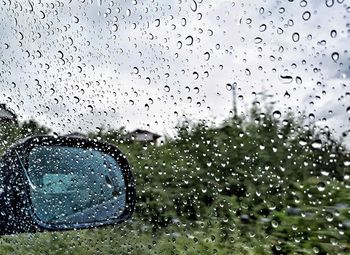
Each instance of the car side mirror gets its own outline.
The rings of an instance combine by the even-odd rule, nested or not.
[[[2,159],[1,175],[3,185],[0,191],[0,234],[8,234],[49,230],[55,231],[88,228],[120,223],[130,218],[134,210],[135,202],[135,184],[131,172],[130,166],[125,156],[113,145],[85,138],[69,137],[35,136],[20,141],[7,150]]]

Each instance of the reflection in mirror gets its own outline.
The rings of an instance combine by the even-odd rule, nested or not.
[[[42,222],[48,224],[85,224],[104,221],[120,216],[124,210],[126,205],[125,198],[125,184],[123,175],[119,164],[112,156],[98,151],[74,147],[56,146],[38,146],[31,150],[28,163],[28,177],[30,180],[30,194],[35,215]]]

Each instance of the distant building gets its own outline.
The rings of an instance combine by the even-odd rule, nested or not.
[[[5,104],[0,104],[0,124],[7,123],[12,123],[17,124],[17,116],[14,112],[7,108]]]
[[[86,138],[88,137],[84,134],[77,132],[72,132],[74,133],[70,133],[63,135],[66,137],[71,137],[82,138]]]
[[[147,143],[152,142],[156,143],[158,138],[162,137],[159,135],[146,130],[137,129],[131,132],[127,135],[129,140],[132,141],[141,142],[145,142]]]

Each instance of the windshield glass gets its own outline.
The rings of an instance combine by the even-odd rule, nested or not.
[[[240,0],[69,0],[2,0],[0,8],[0,154],[21,137],[48,133],[55,137],[66,135],[91,138],[116,145],[130,163],[136,182],[137,202],[132,219],[122,224],[87,230],[16,235],[0,240],[0,253],[33,254],[67,253],[80,254],[350,254],[350,55],[350,0]],[[112,189],[108,187],[119,176],[99,177],[93,190],[86,189],[77,196],[73,188],[94,181],[98,174],[109,175],[97,152],[54,150],[61,160],[46,155],[53,149],[42,148],[31,155],[33,164],[41,166],[28,169],[36,189],[30,192],[38,218],[52,222],[75,221],[79,218],[74,212],[83,212],[90,219],[99,219],[97,206],[113,200]],[[65,153],[76,153],[84,157],[84,168],[92,167],[87,157],[92,155],[99,171],[88,175],[73,162],[64,160]],[[43,176],[35,171],[46,167],[49,171]],[[55,201],[50,208],[45,201]]]

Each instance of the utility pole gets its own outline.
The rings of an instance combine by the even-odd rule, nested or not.
[[[232,85],[233,106],[233,119],[236,119],[238,115],[237,114],[237,109],[236,94],[236,89],[237,85],[238,84],[234,83]]]

